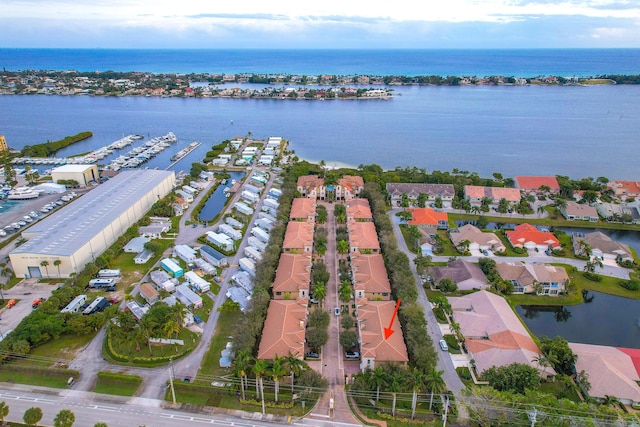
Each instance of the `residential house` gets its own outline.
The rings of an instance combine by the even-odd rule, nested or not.
[[[568,274],[564,268],[547,264],[524,264],[502,263],[498,262],[496,265],[496,271],[502,279],[511,282],[514,287],[514,294],[534,293],[541,295],[557,296],[565,290],[566,284],[569,280]],[[537,285],[540,289],[536,290]]]
[[[451,184],[433,184],[411,183],[386,183],[386,190],[391,202],[392,206],[397,207],[401,206],[403,195],[406,195],[412,205],[416,205],[419,195],[424,193],[427,197],[427,203],[434,203],[438,199],[442,200],[443,207],[450,207],[455,194],[455,187]]]
[[[346,221],[373,221],[372,212],[369,203],[367,199],[359,198],[355,198],[346,202]]]
[[[597,222],[599,219],[598,213],[596,208],[591,206],[587,204],[581,204],[571,201],[566,201],[566,207],[561,208],[561,212],[564,217],[568,220],[583,220],[593,222]]]
[[[162,234],[168,232],[171,228],[171,223],[167,221],[168,222],[153,222],[147,226],[139,226],[139,232],[143,237],[147,237],[153,239],[162,237]]]
[[[586,249],[589,248],[591,252],[591,256],[596,257],[602,260],[627,261],[633,262],[634,258],[628,245],[614,241],[608,236],[601,232],[592,232],[587,234],[577,233],[572,235],[572,241],[574,248],[574,254],[581,256],[587,256]]]
[[[555,176],[516,176],[514,179],[515,187],[528,194],[541,194],[550,193],[554,194],[559,192],[560,188],[559,184]],[[540,191],[543,187],[548,187],[549,191]]]
[[[360,347],[361,359],[360,368],[363,373],[368,369],[374,370],[376,363],[388,362],[403,365],[408,364],[408,355],[403,336],[403,332],[399,320],[394,314],[396,302],[392,300],[386,301],[369,301],[365,298],[358,300],[357,317],[360,340]],[[390,327],[394,331],[389,337],[385,337],[385,328]],[[394,322],[388,324],[392,318]]]
[[[375,227],[374,222],[360,222],[352,221],[347,223],[347,227],[349,239],[350,252],[371,253],[380,253],[380,246]]]
[[[234,241],[230,237],[226,235],[221,233],[217,233],[210,231],[206,232],[207,240],[211,243],[220,248],[224,251],[232,251],[234,248]]]
[[[176,245],[174,248],[174,256],[177,256],[184,261],[189,264],[194,262],[197,256],[197,251],[187,245]]]
[[[273,285],[273,299],[293,299],[309,297],[309,290],[311,278],[311,256],[300,254],[291,254],[283,253],[280,257]]]
[[[176,287],[175,297],[183,303],[186,307],[192,307],[196,309],[202,307],[202,298],[189,288],[188,284],[184,283]]]
[[[419,228],[430,234],[435,234],[438,229],[448,229],[448,214],[445,212],[438,212],[430,208],[407,208],[406,211],[411,213],[412,217],[408,222],[409,225],[414,225]]]
[[[313,244],[314,222],[301,222],[291,221],[288,222],[283,244],[283,251],[286,253],[311,253],[313,249]]]
[[[152,305],[159,300],[159,293],[151,284],[147,283],[142,283],[139,287],[140,293],[145,300],[149,305]]]
[[[289,217],[291,221],[315,221],[316,211],[316,204],[314,199],[304,198],[294,198],[293,201]]]
[[[356,252],[351,254],[351,264],[352,278],[355,291],[355,299],[365,298],[372,301],[383,300],[390,300],[391,296],[391,289],[390,284],[382,255],[378,254],[373,254],[365,255]]]
[[[552,233],[545,231],[541,231],[532,225],[526,223],[515,226],[514,230],[507,230],[505,233],[512,246],[527,249],[535,249],[539,251],[545,251],[549,249],[554,250],[561,249],[561,245],[559,241]]]
[[[123,251],[127,253],[140,253],[145,249],[144,245],[152,239],[145,237],[134,237],[124,246]]]
[[[625,200],[629,198],[636,198],[640,197],[640,181],[613,180],[607,183],[607,187],[613,189],[615,196],[622,200]]]
[[[450,279],[457,284],[459,290],[486,289],[489,285],[486,276],[478,265],[462,259],[457,259],[448,263],[447,266],[435,266],[430,268],[431,281],[438,287],[440,281],[446,278]]]
[[[359,196],[364,186],[364,182],[362,177],[358,176],[345,175],[339,179],[337,184],[335,187],[335,196],[336,200],[350,200],[354,198]]]
[[[521,198],[521,193],[519,189],[512,188],[476,186],[466,185],[464,189],[466,199],[473,205],[480,205],[484,199],[489,199],[491,204],[497,205],[501,199],[504,199],[511,204],[516,204],[520,202]]]
[[[304,354],[305,336],[305,330],[307,318],[307,308],[308,300],[305,298],[300,298],[296,300],[271,300],[269,306],[258,351],[258,359],[267,360],[272,360],[276,356],[286,356],[290,353],[302,359]]]
[[[469,242],[468,249],[470,251],[481,251],[504,252],[506,249],[499,237],[495,233],[487,232],[483,232],[476,227],[470,224],[466,224],[457,229],[451,229],[449,232],[449,236],[454,246],[458,247],[465,242]]]
[[[207,245],[200,246],[200,255],[209,263],[214,266],[219,267],[225,267],[228,263],[226,256],[221,253],[213,248]]]
[[[139,253],[134,257],[134,263],[137,264],[146,264],[155,254],[153,251],[145,249]]]
[[[640,405],[640,349],[621,348],[589,344],[575,343],[567,343],[577,358],[575,366],[577,372],[583,371],[587,374],[590,387],[586,393],[591,397],[601,400],[607,399],[607,397],[615,397],[622,403],[626,405]]]
[[[601,202],[595,205],[596,209],[599,216],[608,221],[620,220],[623,213],[623,207],[624,205],[612,203]]]
[[[301,195],[302,197],[325,200],[326,196],[326,188],[324,184],[324,179],[314,175],[300,176],[297,181],[297,190]]]
[[[553,368],[540,366],[534,362],[542,353],[506,300],[500,296],[482,290],[474,293],[459,297],[449,297],[449,302],[452,307],[454,320],[459,324],[461,333],[465,338],[465,345],[469,353],[469,357],[475,361],[476,370],[480,375],[486,370],[494,366],[498,367],[518,363],[525,364],[535,368],[540,371],[541,376],[548,376],[556,374]]]

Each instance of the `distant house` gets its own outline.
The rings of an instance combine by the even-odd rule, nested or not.
[[[140,293],[145,300],[149,305],[152,305],[159,300],[159,293],[151,284],[147,283],[142,283],[139,287]]]
[[[167,221],[168,222],[153,222],[147,226],[139,226],[139,232],[143,237],[147,237],[153,239],[162,237],[162,234],[168,232],[171,228],[171,223]]]
[[[290,353],[302,359],[304,354],[305,340],[305,331],[307,316],[307,309],[308,299],[304,298],[294,300],[271,300],[268,308],[260,343],[258,351],[258,359],[271,360],[277,355],[282,356]]]
[[[373,221],[372,214],[369,203],[367,199],[359,198],[355,198],[346,202],[346,217],[347,221]]]
[[[443,207],[450,207],[455,194],[455,187],[451,184],[432,184],[410,183],[387,183],[386,188],[387,194],[391,201],[392,206],[397,207],[401,206],[403,195],[406,195],[412,205],[415,205],[420,194],[426,194],[428,203],[433,203],[439,198],[443,203]]]
[[[547,264],[524,264],[502,263],[498,262],[496,265],[496,271],[502,279],[511,282],[514,287],[514,294],[534,293],[541,295],[557,296],[564,291],[569,278],[564,268]],[[540,285],[540,290],[536,292],[535,286]]]
[[[521,193],[519,189],[499,187],[487,187],[466,185],[464,189],[466,199],[472,204],[480,205],[483,199],[489,199],[491,204],[498,204],[501,199],[505,199],[511,204],[519,203],[521,199]]]
[[[176,287],[175,297],[182,302],[185,306],[189,307],[198,308],[202,307],[202,298],[199,296],[189,288],[188,284],[184,283]]]
[[[407,208],[406,211],[411,213],[412,217],[408,222],[409,225],[414,225],[428,233],[433,234],[439,229],[448,229],[448,216],[446,212],[438,212],[430,208]]]
[[[611,180],[607,183],[607,187],[613,190],[616,197],[622,200],[625,200],[629,198],[640,198],[640,181]]]
[[[572,235],[572,241],[574,248],[574,254],[581,256],[587,256],[586,250],[587,244],[590,249],[591,256],[599,258],[603,260],[607,259],[619,261],[633,261],[634,259],[630,249],[628,245],[614,241],[608,236],[601,232],[592,232],[584,234],[576,234]]]
[[[137,237],[133,238],[124,246],[123,251],[129,253],[138,253],[142,252],[145,248],[144,247],[145,243],[149,242],[151,239],[144,237]]]
[[[154,255],[154,252],[150,250],[145,249],[134,257],[134,263],[137,264],[144,264],[148,262]]]
[[[542,353],[506,300],[500,296],[482,290],[474,293],[459,297],[449,297],[449,302],[452,307],[454,320],[460,325],[460,330],[465,339],[465,345],[469,353],[469,357],[475,360],[476,371],[481,374],[486,370],[494,366],[498,367],[518,363],[525,364],[535,368],[543,375],[555,375],[555,371],[549,367],[544,368],[533,361]]]
[[[365,255],[357,253],[351,253],[351,269],[356,299],[365,298],[369,300],[390,300],[391,296],[391,289],[390,284],[382,255],[376,254]]]
[[[309,290],[311,278],[311,256],[302,254],[289,254],[285,253],[280,256],[279,264],[277,268],[272,290],[274,299],[292,299],[309,297]]]
[[[349,239],[350,252],[371,253],[380,253],[380,244],[377,235],[374,223],[372,222],[361,222],[351,221],[347,223],[347,227]]]
[[[291,221],[288,222],[282,248],[285,253],[311,253],[313,249],[313,244],[314,222],[301,222]]]
[[[579,204],[572,201],[566,202],[566,207],[562,208],[561,211],[562,215],[568,220],[583,220],[593,222],[597,222],[599,219],[598,213],[596,208],[585,204]]]
[[[599,400],[603,400],[610,396],[616,398],[625,405],[640,405],[640,349],[620,348],[588,344],[574,343],[569,343],[569,347],[578,358],[575,365],[577,373],[583,371],[588,374],[588,379],[590,386],[587,392],[589,396]]]
[[[176,245],[174,248],[174,256],[178,256],[181,259],[187,263],[193,263],[197,257],[197,253],[194,249],[187,245]]]
[[[356,197],[359,197],[360,193],[364,187],[364,182],[362,177],[358,176],[345,175],[339,179],[337,184],[335,187],[335,196],[336,200],[350,200]]]
[[[316,211],[316,204],[313,199],[305,198],[294,198],[292,204],[289,217],[291,221],[315,221]]]
[[[547,187],[549,193],[558,193],[560,189],[558,182],[555,176],[515,176],[514,181],[517,188],[529,194],[544,194],[545,192],[540,189],[546,187]]]
[[[360,347],[361,359],[360,368],[362,372],[375,368],[377,363],[389,362],[404,365],[408,364],[408,355],[403,336],[403,332],[398,318],[393,316],[396,305],[395,301],[369,301],[365,298],[357,301],[357,317],[360,340]],[[394,319],[390,326],[394,332],[390,337],[385,337],[384,329],[389,327],[389,319]]]
[[[314,175],[300,176],[297,181],[297,190],[301,195],[302,197],[325,200],[326,196],[326,188],[324,184],[324,179]]]
[[[512,246],[527,249],[536,249],[540,251],[546,251],[547,249],[556,250],[561,248],[561,245],[559,241],[552,233],[538,230],[537,228],[529,224],[526,223],[517,225],[513,230],[507,230],[505,233]]]
[[[220,248],[224,251],[232,251],[234,248],[234,241],[230,237],[226,235],[221,233],[217,233],[211,231],[207,232],[207,240],[211,243]]]
[[[477,250],[482,251],[484,250],[496,252],[502,252],[506,250],[505,246],[495,233],[487,232],[483,232],[476,227],[470,224],[466,224],[457,229],[450,230],[449,235],[451,242],[457,247],[467,240],[470,243],[468,248],[470,251]]]
[[[431,267],[430,274],[432,282],[438,287],[440,281],[446,278],[451,279],[458,287],[458,289],[463,290],[484,289],[488,287],[488,281],[485,275],[478,265],[469,262],[461,259],[449,262],[446,266]]]
[[[214,266],[219,267],[223,267],[228,264],[227,257],[218,251],[211,247],[207,245],[200,246],[200,253],[203,259]]]

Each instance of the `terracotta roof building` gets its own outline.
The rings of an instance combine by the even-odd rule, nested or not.
[[[528,193],[541,193],[540,188],[544,186],[549,188],[549,193],[556,193],[561,189],[555,176],[516,176],[514,179],[517,188]]]
[[[391,205],[398,208],[401,204],[404,193],[414,205],[420,194],[425,194],[429,203],[434,203],[439,197],[443,203],[443,207],[450,207],[455,194],[455,187],[451,184],[433,184],[411,183],[386,183],[386,190],[391,200]]]
[[[359,198],[355,198],[351,200],[346,202],[346,217],[347,221],[372,221],[372,212],[370,208],[370,205],[367,199]]]
[[[337,200],[350,200],[354,198],[359,196],[364,186],[364,182],[362,177],[356,176],[345,175],[340,179],[339,178],[338,183],[335,189],[335,196]]]
[[[499,187],[492,187],[474,186],[467,185],[464,188],[466,198],[472,203],[480,203],[485,198],[490,199],[492,204],[497,204],[503,198],[512,204],[520,202],[521,194],[519,189]]]
[[[374,369],[377,362],[392,362],[404,365],[408,362],[408,356],[400,323],[396,315],[391,328],[395,332],[385,339],[384,329],[388,327],[395,309],[396,301],[369,301],[365,299],[358,300],[357,316],[361,347],[361,362],[360,367],[363,372],[368,369]]]
[[[450,239],[457,248],[462,242],[469,241],[469,251],[478,250],[482,251],[484,250],[496,252],[501,252],[507,250],[500,239],[495,233],[487,232],[483,232],[476,227],[470,224],[466,224],[457,229],[452,229],[449,233]]]
[[[351,267],[356,299],[365,298],[369,300],[390,300],[391,290],[390,284],[382,255],[376,254],[365,255],[357,253],[352,253],[351,258]]]
[[[613,189],[615,196],[623,200],[629,198],[636,198],[640,197],[640,181],[635,181],[616,180],[607,182],[607,187]]]
[[[311,257],[308,255],[283,253],[280,257],[273,285],[273,295],[274,299],[289,299],[309,296],[309,289],[311,277]]]
[[[290,212],[290,221],[315,221],[316,211],[317,205],[313,199],[305,198],[294,198]]]
[[[315,175],[300,176],[297,181],[297,191],[304,197],[316,199],[318,198],[323,199],[326,197],[326,188],[324,185],[324,179],[319,177]]]
[[[159,292],[149,283],[143,283],[139,286],[139,290],[142,296],[149,305],[152,305],[159,300]]]
[[[454,320],[460,325],[461,332],[465,338],[465,344],[475,362],[476,370],[479,374],[494,366],[503,366],[518,363],[529,365],[539,370],[542,375],[555,375],[553,369],[548,367],[544,369],[532,361],[541,354],[539,349],[507,302],[500,296],[482,290],[471,294],[460,297],[450,297],[449,302],[452,307]]]
[[[488,281],[485,275],[478,265],[472,263],[461,259],[457,259],[454,261],[450,262],[445,266],[431,267],[430,274],[434,284],[438,285],[443,278],[448,278],[454,281],[460,290],[485,289],[488,285]]]
[[[552,233],[538,230],[537,228],[529,224],[525,223],[515,226],[514,230],[507,230],[505,233],[512,246],[529,249],[537,249],[540,251],[560,249],[561,245],[559,241]]]
[[[375,227],[374,222],[361,222],[351,221],[347,223],[347,227],[349,236],[349,241],[350,251],[355,252],[368,253],[366,252],[376,253],[380,253],[380,246]]]
[[[438,212],[430,208],[407,208],[406,210],[412,214],[412,219],[408,221],[408,225],[414,225],[428,231],[434,231],[438,229],[448,229],[448,216],[446,212]]]
[[[272,360],[276,355],[281,356],[286,356],[290,353],[303,359],[305,338],[305,329],[307,317],[307,307],[308,301],[305,297],[297,300],[271,300],[268,308],[258,352],[258,359]]]
[[[498,262],[496,265],[496,270],[500,277],[504,280],[510,281],[514,286],[513,294],[534,293],[536,283],[540,284],[541,288],[537,295],[544,295],[557,296],[565,290],[565,286],[569,279],[568,275],[565,269],[561,267],[544,264],[524,264],[502,263]]]
[[[314,222],[301,222],[291,221],[288,222],[283,244],[283,251],[286,253],[311,253],[313,248],[313,244]]]
[[[575,365],[577,373],[584,370],[588,375],[589,387],[588,395],[597,399],[604,399],[608,396],[616,397],[624,404],[640,404],[640,387],[638,383],[640,379],[640,349],[620,348],[588,344],[568,343],[571,349],[578,357]]]

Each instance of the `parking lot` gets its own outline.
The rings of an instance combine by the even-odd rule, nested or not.
[[[43,298],[48,299],[52,292],[57,286],[44,283],[38,283],[38,279],[25,279],[10,289],[3,291],[4,298],[8,301],[12,299],[16,300],[15,305],[11,308],[4,307],[0,312],[0,334],[4,334],[13,329],[32,311],[32,304],[35,299]]]

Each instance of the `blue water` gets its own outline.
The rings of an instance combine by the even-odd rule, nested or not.
[[[240,181],[244,177],[245,173],[241,172],[229,172],[229,176],[227,185],[220,185],[209,198],[203,207],[199,215],[199,219],[202,221],[213,220],[216,215],[221,211],[228,199],[225,196],[224,189],[231,187],[232,180]]]
[[[269,73],[324,74],[350,75],[355,74],[384,75],[445,75],[490,76],[494,75],[528,77],[543,75],[572,76],[591,76],[603,74],[640,74],[640,49],[445,49],[370,50],[364,49],[342,50],[309,50],[293,49],[289,50],[249,49],[223,50],[196,49],[156,50],[132,49],[11,49],[0,49],[0,66],[10,70],[36,69],[94,71],[141,71],[163,73]]]
[[[455,168],[478,172],[483,177],[499,171],[506,176],[560,174],[575,178],[606,176],[612,179],[638,179],[640,112],[640,85],[590,87],[394,87],[396,94],[393,100],[341,101],[305,101],[120,97],[0,96],[0,129],[11,147],[20,149],[26,145],[54,140],[86,130],[94,131],[94,137],[64,150],[59,155],[77,154],[99,148],[127,134],[137,133],[153,137],[172,131],[180,138],[179,142],[148,163],[149,167],[167,167],[169,157],[192,141],[201,141],[202,145],[179,163],[177,168],[188,171],[192,162],[199,161],[211,146],[223,140],[252,133],[256,137],[281,136],[289,140],[298,157],[315,161],[325,160],[330,165],[355,165],[376,163],[385,168],[415,166],[432,170],[450,171]]]

